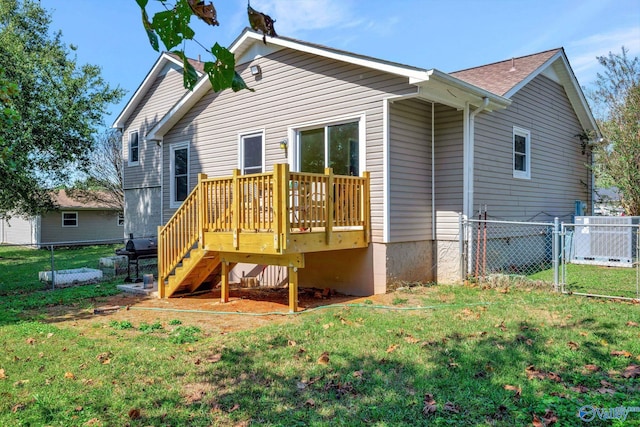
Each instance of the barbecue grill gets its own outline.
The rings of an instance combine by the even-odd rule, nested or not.
[[[142,282],[142,280],[139,276],[139,260],[157,258],[157,239],[153,238],[134,238],[132,234],[126,243],[124,248],[119,249],[115,251],[116,255],[122,255],[127,256],[128,262],[127,277],[125,278],[125,282]],[[131,266],[135,264],[136,272],[135,280],[131,278]]]

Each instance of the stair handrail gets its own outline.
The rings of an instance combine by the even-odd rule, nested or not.
[[[173,270],[189,252],[198,239],[202,228],[199,223],[201,221],[198,206],[199,198],[200,182],[191,192],[172,216],[165,225],[158,228],[158,280],[159,284],[163,284]],[[161,290],[165,286],[160,286]]]

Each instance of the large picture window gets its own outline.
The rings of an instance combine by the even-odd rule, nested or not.
[[[189,191],[189,147],[188,143],[171,144],[170,167],[170,179],[171,207],[178,207],[185,200],[188,195]]]
[[[130,166],[139,165],[139,156],[140,152],[139,141],[139,134],[137,130],[129,133],[129,137],[128,141],[129,151],[128,165]]]
[[[521,128],[515,127],[513,129],[513,176],[516,178],[527,179],[531,179],[530,162],[530,147],[531,143],[530,138],[530,131]]]
[[[263,133],[255,133],[253,134],[242,135],[240,138],[240,169],[243,174],[263,173]]]
[[[359,121],[350,122],[323,126],[297,131],[297,143],[298,167],[301,172],[323,173],[325,168],[330,167],[335,174],[359,176],[359,142],[360,126]]]

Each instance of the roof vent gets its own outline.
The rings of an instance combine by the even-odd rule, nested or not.
[[[515,58],[512,58],[511,61],[511,67],[509,71],[510,72],[516,71],[515,62]]]

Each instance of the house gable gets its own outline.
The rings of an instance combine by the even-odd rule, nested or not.
[[[583,129],[598,132],[598,128],[583,93],[573,72],[563,49],[559,48],[531,55],[511,59],[491,64],[450,73],[450,75],[509,99],[513,99],[514,96],[538,76],[542,75],[554,81],[563,87],[578,118]]]
[[[175,55],[165,52],[160,55],[160,56],[140,85],[136,90],[122,111],[113,123],[112,127],[120,129],[124,128],[128,120],[147,93],[153,86],[157,78],[166,74],[172,69],[181,73],[183,65],[181,59]],[[202,76],[202,63],[198,61],[190,60],[191,64],[195,67],[199,76]]]

